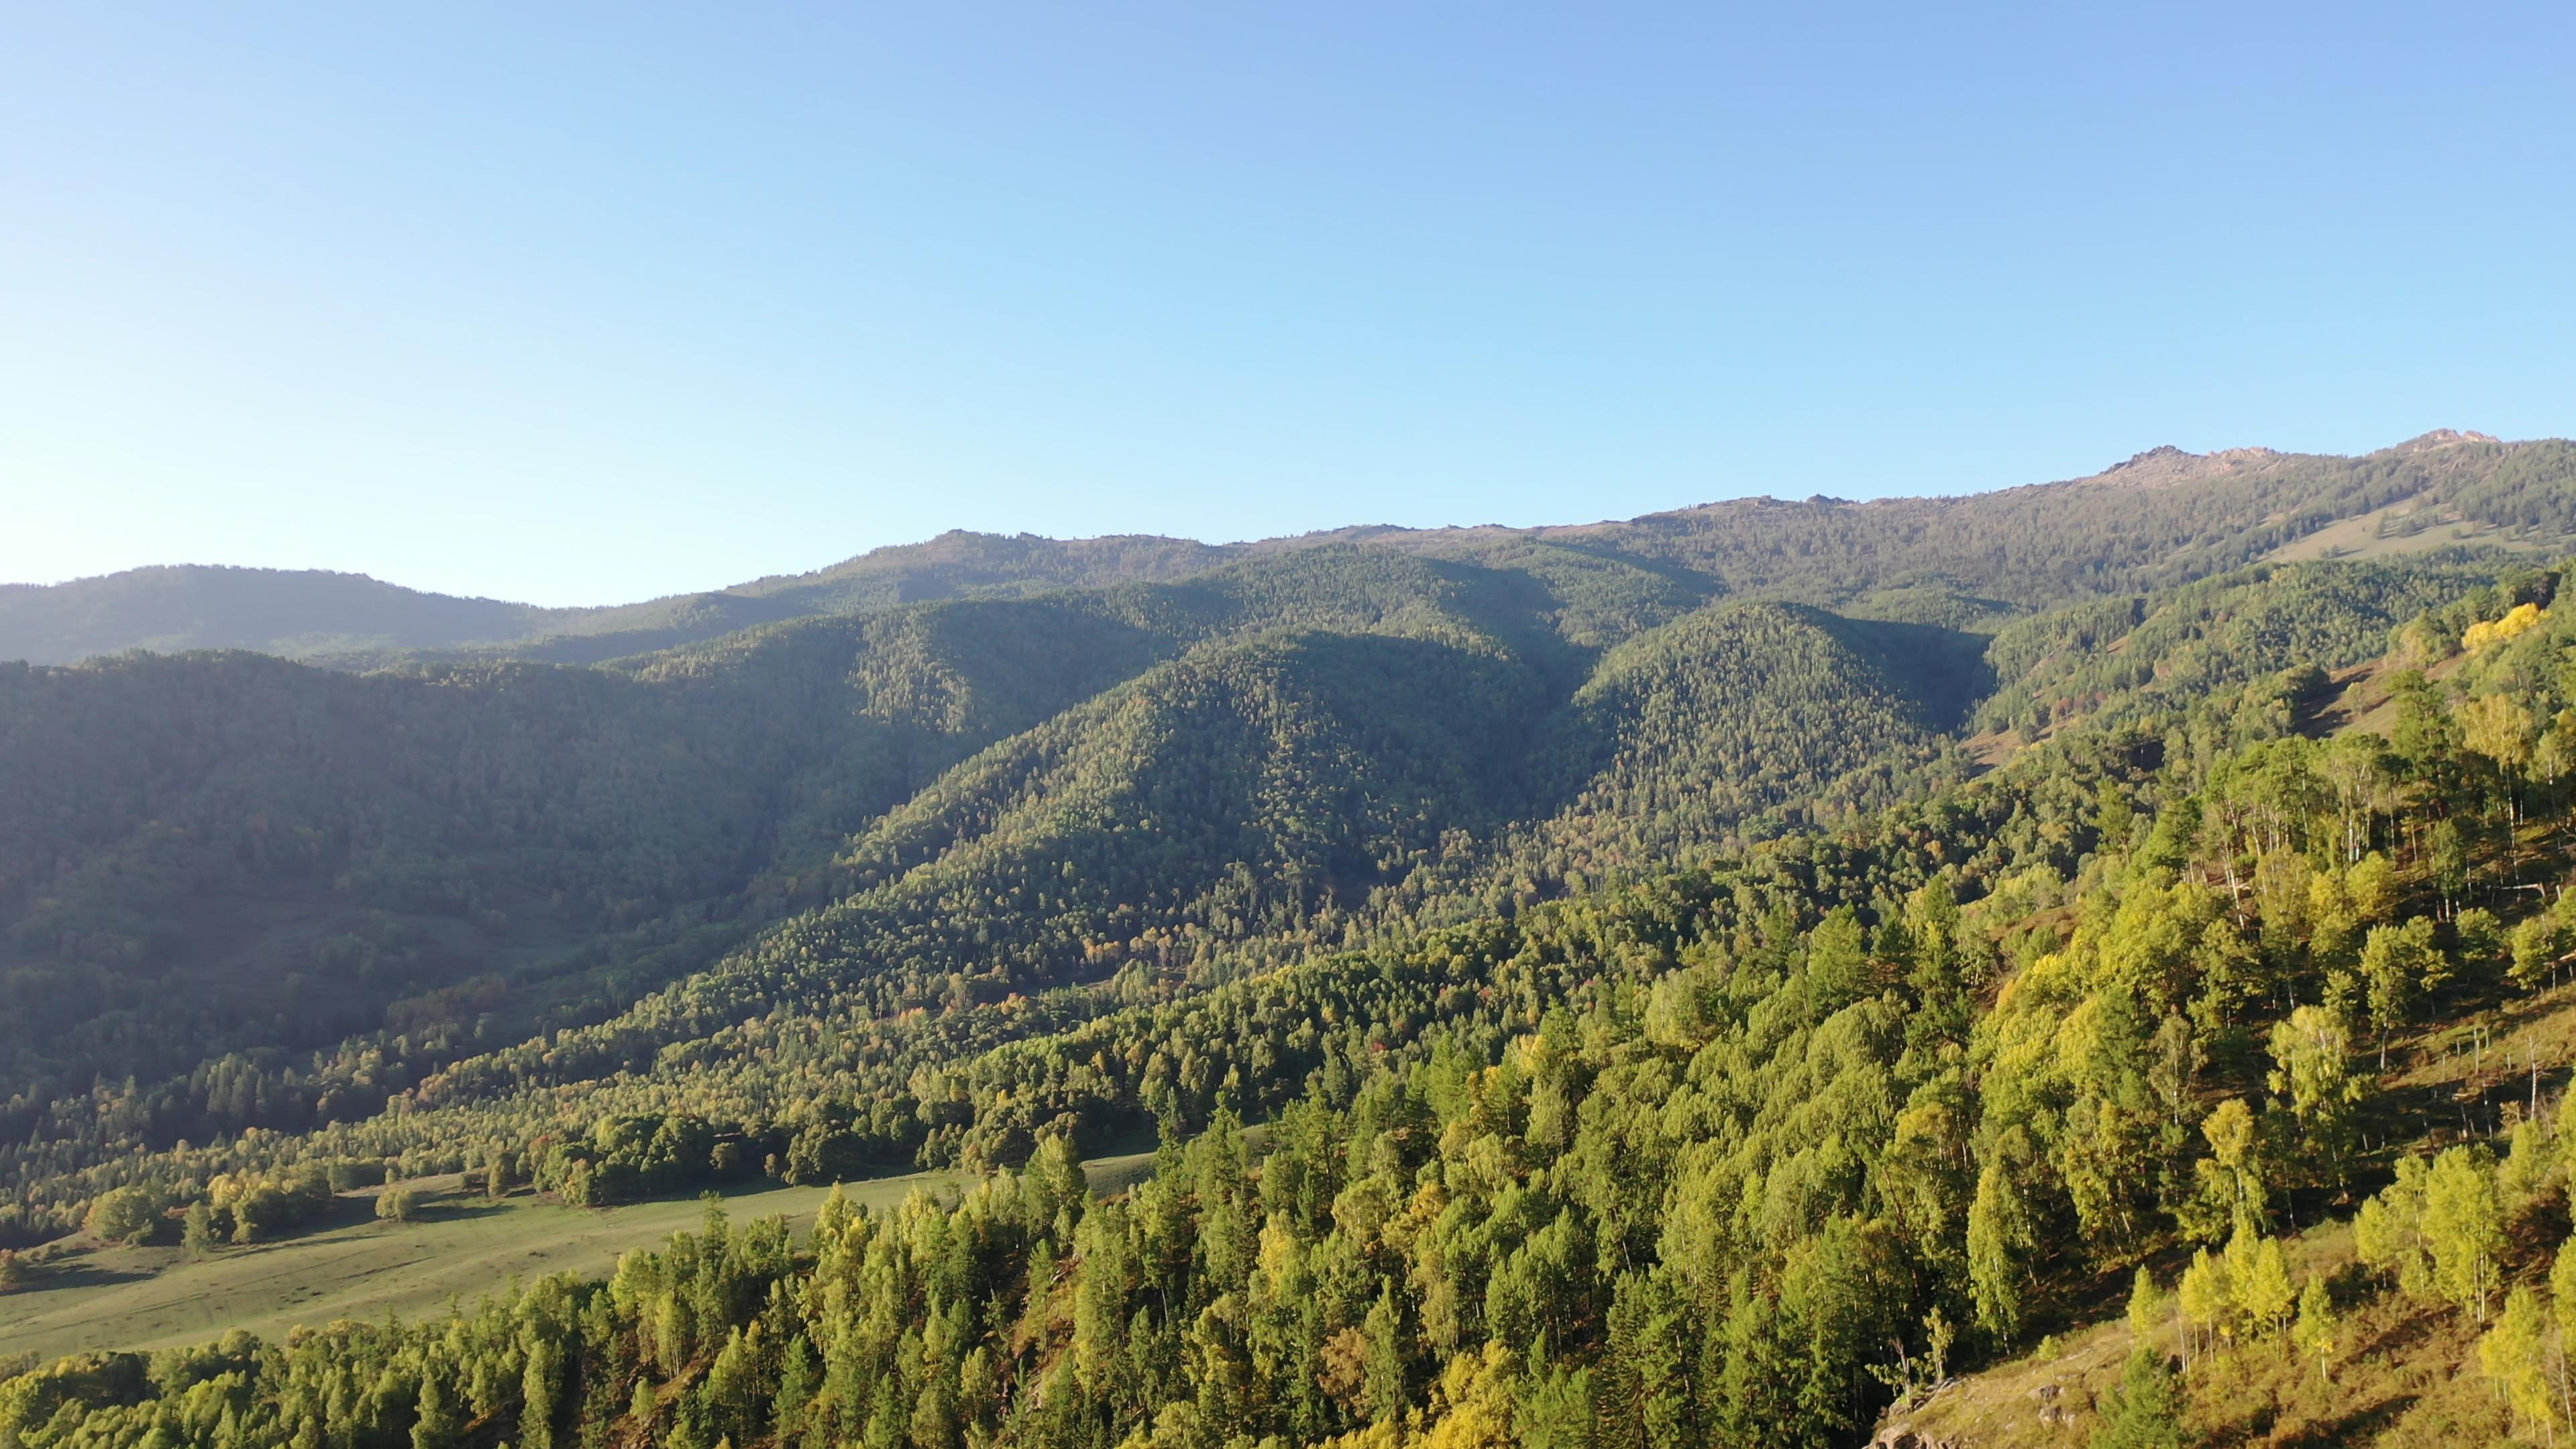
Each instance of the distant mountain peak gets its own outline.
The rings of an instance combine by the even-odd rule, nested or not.
[[[2472,430],[2465,431],[2448,428],[2437,428],[2397,445],[2388,451],[2397,452],[2415,452],[2465,443],[2494,444],[2501,441],[2497,437]]]
[[[2224,449],[2205,454],[2193,453],[2168,443],[2143,451],[2090,477],[2073,481],[2137,487],[2162,487],[2262,467],[2285,456],[2274,449],[2256,447]]]

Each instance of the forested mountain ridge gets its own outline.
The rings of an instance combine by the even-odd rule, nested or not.
[[[0,585],[0,657],[59,664],[130,649],[246,648],[364,668],[423,653],[588,663],[683,645],[765,623],[943,598],[1022,596],[1051,589],[1179,579],[1243,557],[1348,541],[1510,567],[1507,556],[1534,540],[1663,572],[1682,592],[1777,597],[1864,615],[1967,627],[2083,597],[2161,587],[2242,565],[2335,524],[2404,503],[2408,529],[2448,519],[2492,542],[2563,547],[2576,539],[2565,483],[2576,474],[2576,447],[2556,439],[2514,443],[2444,430],[2357,458],[2238,449],[2200,456],[2159,448],[2090,478],[1956,497],[1874,501],[1742,499],[1611,523],[1425,530],[1373,527],[1223,546],[1139,535],[1070,541],[961,533],[870,553],[812,573],[763,579],[715,591],[609,607],[552,609],[424,594],[345,574],[186,567],[148,569],[46,587]]]
[[[705,1041],[663,1040],[595,1078],[576,1059],[642,1023],[533,1041],[454,1099],[321,1131],[119,1156],[85,1171],[98,1232],[146,1232],[182,1206],[206,1234],[279,1232],[276,1203],[360,1159],[409,1174],[462,1164],[583,1203],[760,1173],[830,1182],[885,1142],[1006,1170],[958,1200],[822,1214],[808,1240],[719,1218],[599,1280],[552,1278],[428,1324],[332,1324],[283,1342],[72,1358],[0,1383],[0,1429],[30,1449],[156,1443],[930,1445],[1824,1445],[1858,1443],[1893,1398],[1917,1431],[1972,1443],[2541,1442],[2562,1416],[2556,1308],[2576,1292],[2562,1109],[2576,1008],[2560,981],[2576,933],[2555,892],[2576,866],[2576,624],[2549,569],[2480,582],[2382,633],[2391,731],[2311,738],[2290,694],[2420,586],[2412,563],[2262,568],[2180,601],[2152,594],[2118,632],[2096,619],[1988,655],[2102,691],[1985,775],[1911,783],[1892,806],[1703,849],[1699,863],[1439,924],[1406,919],[1255,962],[1217,948],[1128,955],[1102,984],[819,1016],[805,1003],[710,1002]],[[835,857],[870,883],[726,970],[794,982],[908,890],[983,892],[1022,868],[986,925],[1076,918],[1083,886],[1042,866],[1167,777],[1196,814],[1293,847],[1408,840],[1400,821],[1315,837],[1310,797],[1247,787],[1251,808],[1198,801],[1212,783],[1363,747],[1382,801],[1485,797],[1430,706],[1381,693],[1380,651],[1443,650],[1424,697],[1542,678],[1467,592],[1369,630],[1261,627],[1212,637],[979,754]],[[1781,605],[1722,603],[1596,656],[1559,706],[1644,695],[1729,727],[1723,640],[1756,640],[1834,709],[1877,695],[1938,711],[1896,684],[1923,639]],[[2056,1365],[2076,1341],[2119,1344],[2127,1371],[1977,1420],[1949,1372]],[[1105,1203],[1081,1187],[1072,1141],[1158,1116],[1168,1144],[1149,1180]],[[1212,776],[1154,765],[1158,743],[1233,721]],[[2197,661],[2167,689],[2099,668],[2135,649]],[[1640,760],[1690,759],[1688,728],[1613,742]],[[1157,990],[1164,970],[1207,974],[1203,990]],[[1380,597],[1371,571],[1338,583],[1344,598]]]
[[[2066,668],[2131,670],[2100,686],[2129,697],[2170,673],[2154,619],[2230,619],[2199,693],[2304,663],[2357,663],[2396,617],[2472,576],[2434,561],[2267,567],[2171,595],[2074,609],[2007,630],[1977,661],[1978,636],[1772,605],[1708,604],[1660,571],[1521,539],[1487,566],[1338,545],[1260,556],[1183,583],[928,605],[758,629],[599,672],[520,664],[420,666],[355,678],[237,654],[9,673],[0,772],[10,867],[0,884],[9,988],[31,1004],[9,1023],[8,1133],[53,1144],[30,1161],[361,1117],[426,1077],[481,1081],[470,1061],[545,1025],[593,1022],[611,1051],[561,1054],[546,1081],[720,1049],[729,1022],[780,1010],[840,1021],[1089,982],[1086,1013],[1142,990],[1127,962],[1184,991],[1401,921],[1456,919],[1681,859],[1757,821],[1765,831],[1836,819],[1964,766],[1940,749],[1998,670],[2024,698]],[[675,1016],[649,994],[726,956]],[[800,964],[783,979],[754,934],[771,922]]]
[[[1848,622],[1797,607],[1719,603],[1602,654],[1569,638],[1568,603],[1525,574],[1336,545],[1246,561],[1191,581],[1010,601],[953,602],[772,627],[606,671],[503,663],[348,676],[249,655],[143,656],[0,677],[17,728],[0,737],[0,790],[17,866],[0,884],[10,989],[38,1005],[9,1027],[7,1129],[39,1161],[360,1117],[416,1081],[545,1024],[592,1020],[609,1057],[560,1043],[547,1078],[706,1052],[710,1033],[764,1012],[846,1024],[1062,987],[1102,985],[1132,959],[1161,990],[1188,990],[1420,912],[1469,913],[1720,839],[1756,815],[1825,816],[1889,795],[1889,771],[1926,763],[1959,715],[1978,640],[1927,627]],[[1630,597],[1589,569],[1592,595]]]

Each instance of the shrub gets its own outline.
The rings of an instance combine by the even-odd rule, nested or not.
[[[157,1195],[145,1188],[129,1186],[110,1190],[93,1201],[84,1219],[84,1228],[104,1241],[138,1244],[149,1240],[159,1226],[163,1207]]]

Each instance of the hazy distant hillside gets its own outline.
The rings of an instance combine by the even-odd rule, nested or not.
[[[242,649],[364,667],[419,653],[500,655],[580,664],[673,647],[765,623],[967,595],[1012,596],[1055,587],[1166,579],[1201,571],[1226,558],[1225,552],[1185,540],[1110,538],[1073,541],[951,533],[925,543],[882,549],[815,573],[760,580],[729,589],[598,608],[549,608],[423,593],[356,575],[204,566],[157,567],[50,586],[0,585],[0,658],[62,664],[126,650]]]
[[[50,586],[0,585],[0,657],[57,664],[139,648],[167,652],[195,649],[248,648],[292,657],[344,650],[443,649],[479,640],[524,637],[563,612],[485,599],[463,599],[412,590],[352,574],[178,565],[148,568]]]
[[[1022,596],[1051,589],[1180,579],[1240,557],[1353,541],[1559,579],[1586,560],[1642,570],[1666,596],[1650,613],[1724,593],[1790,599],[1871,617],[1976,629],[2071,599],[2162,587],[2242,565],[2305,539],[2329,556],[2354,529],[2442,527],[2485,544],[2532,548],[2576,541],[2576,508],[2565,485],[2576,476],[2576,445],[2554,440],[2513,444],[2445,430],[2355,459],[2239,449],[2199,456],[2161,447],[2091,478],[1962,497],[1875,501],[1739,499],[1618,522],[1544,527],[1419,530],[1373,527],[1223,546],[1142,535],[1069,541],[961,533],[869,553],[823,570],[627,605],[562,610],[424,594],[354,576],[190,567],[150,569],[47,587],[0,587],[0,657],[55,664],[130,649],[244,648],[362,668],[418,653],[588,663],[688,644],[759,624],[945,598]],[[1595,638],[1624,637],[1643,623],[1616,612],[1587,626]],[[1552,557],[1532,557],[1531,544],[1553,545]]]
[[[923,543],[883,548],[813,573],[762,579],[716,592],[582,611],[529,637],[492,642],[492,650],[518,657],[581,664],[675,647],[762,623],[812,616],[862,613],[908,603],[957,598],[1011,598],[1061,588],[1174,580],[1226,562],[1227,551],[1187,540],[1134,536],[1061,541],[1027,535],[1001,536],[954,531]]]
[[[1262,552],[1340,539],[1559,577],[1523,561],[1542,544],[1562,559],[1614,560],[1658,580],[1672,599],[1746,595],[1818,604],[1848,615],[1988,630],[2014,615],[2104,595],[2165,588],[2251,563],[2351,520],[2402,504],[2406,529],[2445,519],[2471,544],[2542,554],[2576,544],[2576,444],[2558,439],[2511,443],[2443,429],[2363,456],[2345,457],[2237,449],[2202,455],[2158,447],[2091,477],[1952,498],[1894,498],[1876,501],[1738,499],[1621,521],[1536,528],[1352,529],[1249,545]]]
[[[2250,448],[2199,456],[2161,447],[2092,477],[1954,498],[1897,498],[1875,501],[1739,499],[1617,522],[1532,529],[1347,529],[1329,536],[1468,558],[1535,539],[1689,575],[1709,590],[1793,599],[1875,616],[1935,623],[1994,617],[2093,596],[2168,586],[2254,561],[2273,549],[2400,500],[2414,500],[2427,517],[2446,513],[2496,526],[2498,541],[2545,549],[2576,537],[2576,445],[2558,439],[2507,444],[2481,435],[2441,431],[2360,457],[2285,454]],[[1256,548],[1292,547],[1309,540],[1276,540]]]

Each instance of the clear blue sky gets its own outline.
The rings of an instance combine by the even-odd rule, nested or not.
[[[1623,516],[1724,496],[1954,492],[2082,474],[2157,443],[2360,451],[2444,424],[2524,437],[2576,429],[2576,6],[1529,7],[1491,4],[406,6],[19,6],[0,26],[0,580],[48,581],[159,561],[338,567],[423,587],[561,603],[616,601],[800,569],[947,528],[1250,537],[1351,523],[1532,523]]]

